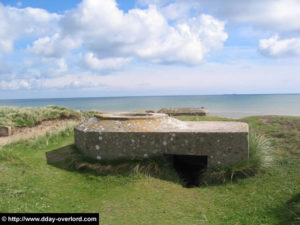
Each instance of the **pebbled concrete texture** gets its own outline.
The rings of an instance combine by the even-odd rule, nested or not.
[[[248,149],[248,137],[249,129],[247,123],[237,122],[222,122],[218,121],[192,122],[185,122],[169,117],[165,114],[155,113],[119,113],[117,114],[101,114],[86,121],[75,128],[75,143],[80,152],[90,158],[100,160],[111,160],[119,158],[124,158],[149,157],[155,155],[167,154],[186,155],[203,155],[208,156],[208,167],[212,167],[227,166],[242,160],[247,160],[249,156]]]

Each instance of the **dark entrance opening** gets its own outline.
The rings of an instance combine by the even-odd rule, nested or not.
[[[207,156],[182,155],[166,155],[166,157],[170,160],[178,174],[183,181],[186,187],[192,187],[199,186],[202,172],[207,168]]]

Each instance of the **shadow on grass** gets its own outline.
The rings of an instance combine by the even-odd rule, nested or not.
[[[46,153],[47,163],[56,167],[70,171],[76,172],[87,173],[99,176],[113,175],[116,176],[122,175],[123,176],[129,176],[144,175],[153,177],[169,181],[180,184],[182,183],[179,177],[169,161],[165,157],[161,156],[153,157],[145,159],[133,159],[135,160],[124,159],[109,161],[98,161],[89,159],[85,157],[76,149],[75,145],[69,145],[62,148],[57,149]]]
[[[293,225],[299,225],[300,223],[300,193],[299,193],[295,195],[284,204],[280,207],[275,208],[272,210],[272,214],[275,214],[279,222],[278,221],[278,225],[288,225],[286,224]]]
[[[223,185],[229,182],[234,182],[239,179],[247,178],[255,175],[258,171],[259,167],[256,160],[250,160],[246,162],[242,162],[225,168],[205,169],[201,164],[194,168],[192,164],[187,166],[187,163],[175,165],[174,158],[169,155],[152,157],[145,159],[121,159],[109,161],[102,161],[92,160],[85,157],[76,149],[75,145],[69,145],[46,153],[47,163],[56,167],[70,171],[93,174],[99,176],[113,175],[116,176],[128,176],[145,175],[173,182],[189,188],[193,187]],[[190,164],[191,158],[188,164]]]

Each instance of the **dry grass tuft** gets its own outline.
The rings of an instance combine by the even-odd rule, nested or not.
[[[262,135],[258,135],[251,131],[249,139],[249,160],[236,163],[236,164],[226,167],[209,169],[205,170],[201,176],[199,182],[202,184],[220,184],[233,181],[239,178],[245,178],[253,176],[259,172],[263,172],[266,167],[270,167],[273,159],[272,155],[273,149],[269,139]]]

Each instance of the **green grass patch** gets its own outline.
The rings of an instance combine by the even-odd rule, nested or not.
[[[285,156],[289,157],[291,156],[300,157],[300,153],[299,149],[300,143],[300,117],[284,116],[262,116],[260,117],[249,117],[242,120],[249,123],[252,129],[256,131],[258,134],[262,134],[268,137],[270,137],[273,144],[279,151],[276,152],[285,158]]]
[[[119,176],[119,175],[132,177],[141,176],[145,176],[172,181],[176,183],[180,183],[180,179],[170,163],[165,157],[161,156],[153,157],[145,159],[122,159],[110,161],[100,161],[93,160],[86,158],[81,154],[79,152],[74,145],[69,145],[62,148],[51,151],[46,154],[48,164],[55,165],[53,166],[71,171],[74,171],[83,173],[87,173],[99,176]]]
[[[62,107],[54,106],[45,106],[47,107],[35,108],[30,108],[8,107],[0,107],[0,125],[17,126],[30,126],[35,125],[44,120],[59,119],[80,119],[82,115],[80,112],[70,109]]]
[[[96,111],[92,110],[88,111],[82,111],[81,109],[80,113],[81,111],[82,116],[87,117],[93,117],[97,114],[102,113],[100,111]]]

